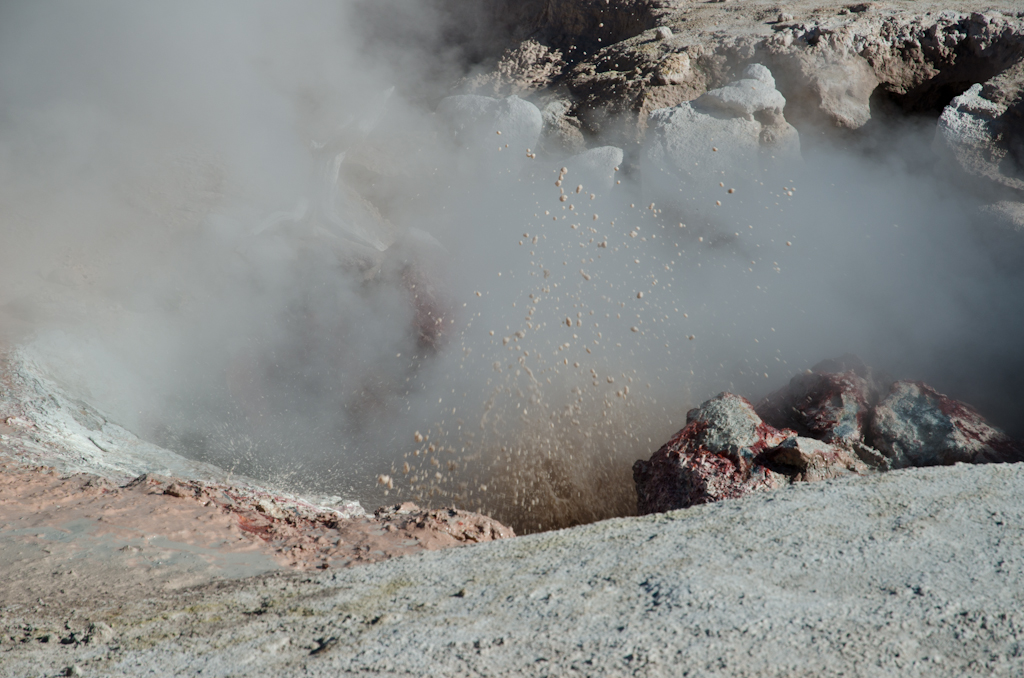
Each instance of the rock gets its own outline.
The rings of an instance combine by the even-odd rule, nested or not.
[[[872,445],[884,454],[895,468],[914,466],[950,465],[957,462],[974,463],[1013,462],[1024,460],[1024,449],[1005,435],[1002,431],[988,424],[983,417],[967,404],[954,400],[919,382],[899,381],[892,385],[888,395],[875,409],[870,433]]]
[[[786,483],[787,478],[766,468],[756,459],[764,450],[775,447],[794,434],[790,431],[780,431],[763,423],[747,400],[729,393],[723,393],[687,413],[687,425],[654,454],[648,461],[638,460],[632,468],[638,496],[638,511],[641,515],[672,510],[746,495],[751,493],[775,488]]]
[[[703,111],[716,111],[732,117],[740,117],[753,121],[756,113],[767,112],[771,115],[781,117],[787,100],[775,89],[775,81],[768,69],[759,64],[753,64],[745,70],[743,79],[733,82],[723,87],[709,91],[694,102],[694,106]]]
[[[643,147],[643,162],[648,169],[646,175],[656,176],[658,168],[666,168],[674,174],[685,177],[717,175],[722,171],[751,165],[758,166],[761,154],[779,151],[782,155],[799,156],[799,136],[784,118],[785,98],[774,88],[771,74],[764,66],[756,65],[748,68],[743,79],[709,92],[693,101],[654,111],[650,116],[648,134]],[[779,128],[770,134],[769,128]],[[770,136],[775,142],[766,141]]]
[[[672,31],[669,27],[663,26],[655,29],[655,35],[657,39],[661,40],[665,40],[669,39],[674,36]]]
[[[786,469],[779,467],[790,467],[795,470],[788,473],[793,480],[810,482],[826,480],[854,473],[863,474],[868,472],[868,466],[853,455],[839,447],[810,438],[795,436],[787,439],[778,446],[766,451],[762,456],[766,465],[780,473],[786,473]]]
[[[980,84],[975,84],[944,108],[938,122],[933,146],[939,154],[952,160],[967,174],[986,180],[995,186],[1024,192],[1024,174],[1021,169],[1024,158],[1024,133],[1021,129],[1024,120],[1014,106],[1023,109],[1020,91],[1007,93],[1006,88],[990,87],[986,89]],[[1016,95],[1016,101],[1006,99]],[[1023,67],[1020,80],[1024,81]]]
[[[785,98],[774,88],[771,73],[762,65],[751,65],[743,74],[743,78],[724,87],[712,90],[692,101],[654,111],[649,117],[647,133],[642,145],[641,160],[645,199],[661,203],[679,213],[681,219],[690,219],[692,214],[705,210],[705,217],[730,220],[727,214],[707,214],[723,196],[718,183],[723,174],[729,178],[731,186],[746,196],[762,170],[779,162],[800,160],[799,134],[783,117]]]
[[[669,55],[660,61],[655,71],[655,80],[657,84],[664,85],[685,85],[692,77],[693,73],[689,56],[684,52],[677,52]]]
[[[460,147],[489,152],[508,143],[513,156],[519,158],[524,155],[526,149],[536,147],[543,127],[542,115],[536,106],[513,95],[501,100],[477,95],[454,95],[442,100],[436,109],[436,118],[450,133]]]
[[[106,643],[113,638],[115,634],[113,629],[109,625],[101,621],[99,622],[91,623],[88,628],[87,634],[84,640],[85,644],[102,644]]]
[[[859,459],[870,467],[880,471],[887,471],[892,469],[890,461],[879,451],[861,442],[855,442],[850,445],[851,450]]]
[[[582,184],[586,193],[594,190],[608,190],[614,185],[616,170],[623,162],[624,153],[622,149],[612,146],[605,146],[591,149],[571,158],[564,163],[569,171],[566,182]]]
[[[770,48],[772,67],[778,72],[791,101],[789,117],[798,124],[805,124],[820,128],[858,129],[871,119],[870,96],[880,82],[868,62],[860,56],[823,42],[811,49],[797,49],[788,45],[780,51]]]
[[[468,93],[501,96],[526,94],[549,85],[560,76],[565,65],[561,51],[550,48],[533,39],[527,39],[514,48],[507,49],[498,61],[497,65],[493,71],[470,78],[464,83]]]
[[[795,375],[788,385],[767,396],[756,406],[756,410],[766,423],[779,428],[791,428],[804,435],[831,443],[846,445],[864,441],[873,406],[881,397],[880,388],[872,377],[870,370],[855,356],[849,355],[836,360],[824,361],[816,365],[808,373]]]
[[[515,537],[514,530],[489,517],[476,513],[449,507],[438,509],[423,509],[410,501],[401,504],[378,508],[374,515],[375,519],[389,532],[402,532],[417,539],[422,547],[428,549],[442,548],[460,543],[477,543]]]
[[[581,131],[581,122],[571,114],[573,105],[571,101],[566,99],[558,99],[545,105],[542,111],[543,130],[542,134],[544,146],[550,150],[574,153],[582,153],[586,148],[585,140]]]

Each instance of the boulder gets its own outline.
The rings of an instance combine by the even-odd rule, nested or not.
[[[993,190],[1002,191],[1011,190],[1019,196],[1024,194],[1024,104],[1021,92],[1006,81],[1010,76],[1005,73],[1003,78],[995,78],[985,86],[976,84],[950,102],[943,110],[937,125],[933,146],[940,156],[951,159],[963,172],[984,182]],[[1024,81],[1024,64],[1021,65],[1016,80]]]
[[[728,393],[723,393],[687,413],[687,425],[646,461],[638,460],[633,467],[640,514],[668,511],[783,487],[793,482],[826,480],[852,474],[863,474],[871,470],[855,453],[827,443],[796,435],[792,430],[778,429],[763,422],[747,399]]]
[[[755,64],[747,67],[739,80],[672,107],[655,110],[648,119],[647,135],[642,144],[641,165],[645,188],[645,199],[676,209],[684,219],[688,213],[713,210],[717,200],[723,198],[719,182],[724,179],[742,195],[753,196],[761,170],[778,162],[800,160],[799,133],[784,119],[785,98],[775,89],[774,80],[766,67]],[[728,221],[729,215],[724,212],[714,215]]]
[[[679,509],[775,488],[788,482],[786,477],[769,470],[756,459],[764,450],[775,447],[794,434],[790,431],[780,431],[763,423],[747,399],[728,393],[723,393],[687,413],[687,424],[648,460],[638,460],[632,468],[638,496],[638,513],[643,514]]]
[[[460,147],[483,151],[489,151],[508,144],[513,156],[519,158],[524,156],[526,148],[536,148],[543,126],[541,111],[533,104],[513,95],[503,99],[497,99],[476,95],[457,95],[443,98],[436,111],[436,119],[451,135]]]
[[[753,121],[757,113],[765,112],[772,115],[781,116],[786,103],[785,97],[775,89],[775,80],[767,68],[759,64],[753,64],[744,69],[743,78],[718,89],[713,89],[697,99],[694,104],[699,110],[716,111],[731,117],[740,117]]]
[[[888,394],[875,408],[870,432],[872,445],[890,459],[893,467],[949,465],[959,462],[974,463],[1014,462],[1024,460],[1024,449],[1000,430],[988,424],[981,415],[967,404],[954,400],[922,383],[909,381],[898,381],[892,385]]]
[[[791,428],[803,435],[830,443],[850,446],[856,442],[863,442],[870,422],[871,409],[881,396],[880,389],[869,369],[856,356],[848,355],[835,360],[822,361],[806,373],[795,375],[788,385],[767,396],[756,406],[756,410],[766,423],[779,428]]]
[[[767,49],[772,56],[772,65],[779,73],[784,89],[792,96],[790,118],[798,124],[804,124],[821,128],[858,129],[871,119],[870,96],[880,82],[865,58],[847,50],[822,44],[815,49],[797,49],[790,46],[780,49],[778,44]]]

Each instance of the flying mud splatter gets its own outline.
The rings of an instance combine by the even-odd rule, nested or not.
[[[583,159],[527,141],[520,128],[452,130],[453,112],[438,104],[468,68],[465,54],[445,51],[434,61],[421,41],[371,62],[350,7],[308,2],[299,9],[247,4],[214,8],[185,3],[159,11],[119,4],[81,7],[57,17],[47,8],[5,8],[0,37],[0,144],[5,232],[2,304],[6,337],[33,344],[55,375],[131,430],[184,454],[298,489],[355,497],[372,506],[399,497],[484,510],[523,534],[632,513],[636,504],[629,468],[683,426],[687,408],[725,388],[756,398],[822,358],[851,351],[898,376],[921,378],[985,409],[984,395],[1000,374],[1019,374],[1021,274],[1003,265],[980,234],[978,200],[933,168],[932,125],[902,127],[835,148],[820,142],[797,157],[759,164],[730,159],[728,137],[700,139],[696,164],[665,178],[642,145]],[[392,34],[449,35],[433,14],[390,16]],[[1019,398],[991,418],[1003,426]]]

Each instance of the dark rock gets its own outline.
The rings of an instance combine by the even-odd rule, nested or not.
[[[950,398],[919,382],[899,381],[893,384],[887,397],[875,407],[871,431],[871,443],[887,457],[895,468],[914,466],[949,465],[959,462],[972,463],[1014,462],[1024,460],[1024,448],[1013,441],[1000,430],[988,424],[981,415],[968,405]]]

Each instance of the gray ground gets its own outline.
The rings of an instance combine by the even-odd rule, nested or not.
[[[1019,499],[1024,487],[1023,465],[959,466],[894,472],[864,479],[804,485],[770,494],[647,517],[607,521],[585,527],[413,557],[311,577],[282,573],[134,601],[96,601],[92,608],[56,613],[74,617],[66,634],[103,620],[114,630],[106,643],[21,642],[22,629],[55,616],[48,609],[2,610],[5,628],[0,663],[6,675],[51,675],[73,666],[84,675],[337,675],[348,672],[387,675],[721,675],[725,676],[812,675],[1024,675],[1020,637],[1024,623],[1024,509]]]

